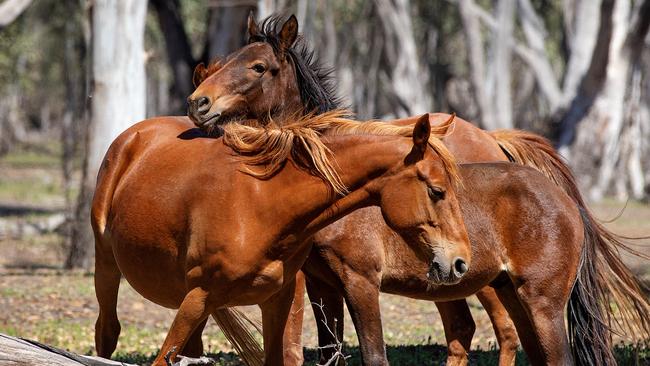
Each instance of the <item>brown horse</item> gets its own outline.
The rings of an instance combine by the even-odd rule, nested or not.
[[[259,128],[236,124],[225,125],[223,139],[205,138],[186,118],[162,117],[140,122],[121,134],[109,148],[100,170],[92,208],[92,221],[96,242],[95,285],[100,311],[96,326],[96,343],[99,356],[109,357],[115,348],[120,329],[116,311],[117,294],[121,274],[143,297],[178,311],[154,365],[165,365],[165,356],[173,359],[180,352],[189,354],[202,352],[200,335],[209,314],[232,326],[235,332],[243,331],[234,314],[223,310],[232,306],[261,304],[266,365],[283,365],[282,336],[294,292],[296,274],[311,249],[305,238],[359,207],[378,205],[388,224],[413,245],[413,255],[431,265],[420,274],[447,283],[457,283],[471,266],[469,244],[454,191],[457,174],[454,160],[437,138],[446,132],[448,124],[432,132],[426,115],[413,128],[351,121],[334,112],[301,119],[282,128]],[[245,355],[248,363],[259,364],[254,355]],[[336,166],[330,160],[330,155],[336,157]],[[328,135],[322,139],[318,135],[327,131]]]
[[[298,26],[294,16],[282,23],[278,17],[270,17],[260,26],[249,16],[249,45],[222,60],[218,60],[206,67],[199,65],[194,74],[195,91],[188,99],[188,115],[196,125],[211,133],[218,132],[221,125],[229,121],[244,118],[255,118],[265,124],[272,118],[281,120],[282,116],[302,114],[308,112],[320,113],[337,108],[341,104],[333,91],[333,84],[328,72],[319,65],[313,53],[297,35]],[[466,121],[456,117],[452,133],[444,139],[453,154],[474,154],[475,158],[470,161],[507,161],[508,157],[500,148],[495,138]],[[492,319],[501,351],[500,358],[503,364],[510,364],[514,359],[518,342],[514,326],[492,288],[487,287],[476,294]],[[441,310],[449,345],[450,359],[465,357],[466,351],[462,345],[469,344],[467,340],[473,332],[473,322],[464,300],[438,306]],[[294,323],[288,329],[285,350],[289,364],[302,364],[301,329],[301,319],[293,318]],[[302,309],[303,277],[298,275],[299,284],[294,309]],[[432,114],[430,118],[431,124],[437,126],[450,118],[448,114]],[[415,117],[394,122],[403,125],[416,123]],[[462,322],[468,326],[451,326]]]
[[[427,300],[451,301],[467,297],[486,285],[493,287],[513,318],[525,349],[532,364],[568,365],[574,362],[581,365],[616,364],[611,351],[609,312],[614,310],[626,320],[627,333],[646,341],[649,336],[650,306],[646,297],[640,290],[634,277],[617,256],[617,250],[622,247],[613,235],[597,224],[583,206],[577,206],[572,198],[536,170],[506,163],[460,165],[465,188],[457,192],[472,245],[472,267],[457,285],[440,286],[419,279],[417,275],[426,265],[413,256],[407,244],[382,223],[381,213],[372,208],[358,210],[315,234],[313,248],[303,270],[307,278],[307,288],[317,319],[322,361],[328,361],[332,356],[327,347],[343,336],[343,298],[346,303],[358,334],[363,363],[369,365],[387,364],[379,312],[379,291]],[[569,339],[563,317],[568,302]],[[453,364],[467,364],[467,358],[455,360]],[[448,309],[448,303],[437,303],[441,309]],[[570,175],[558,178],[571,181]],[[471,341],[471,333],[464,342]],[[336,330],[332,335],[327,328]]]

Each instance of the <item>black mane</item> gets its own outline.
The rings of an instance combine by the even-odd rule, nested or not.
[[[286,53],[294,65],[298,87],[305,113],[314,112],[318,114],[337,109],[342,109],[341,100],[336,94],[336,84],[333,75],[333,69],[322,66],[315,56],[315,53],[301,35]],[[258,34],[251,37],[248,42],[265,42],[272,46],[277,55],[281,51],[280,46],[279,31],[287,17],[280,15],[272,15],[263,20]]]

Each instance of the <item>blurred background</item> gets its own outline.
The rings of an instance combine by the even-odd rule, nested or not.
[[[192,91],[192,72],[196,64],[226,55],[245,44],[247,16],[252,10],[259,20],[277,11],[297,16],[301,33],[316,50],[317,58],[333,68],[343,98],[360,119],[390,119],[431,111],[453,113],[485,129],[518,128],[542,134],[555,144],[577,175],[583,192],[603,219],[615,217],[626,201],[628,206],[614,229],[630,235],[650,235],[650,86],[650,0],[195,0],[0,0],[0,253],[1,281],[17,280],[20,285],[3,287],[23,289],[29,281],[5,275],[23,270],[92,269],[93,244],[89,234],[88,207],[99,162],[113,138],[131,124],[146,117],[169,114],[185,115],[185,99]],[[0,319],[0,332],[29,323],[26,318]],[[94,308],[92,296],[84,306]],[[89,279],[80,279],[84,289]]]

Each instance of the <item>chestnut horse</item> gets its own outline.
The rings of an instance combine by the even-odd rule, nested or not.
[[[206,67],[201,64],[195,69],[193,82],[197,88],[188,99],[188,115],[197,126],[211,133],[218,133],[224,123],[243,118],[255,118],[265,124],[271,119],[280,120],[286,116],[297,115],[309,112],[321,113],[340,107],[340,101],[335,95],[332,81],[327,70],[321,67],[310,49],[298,35],[298,23],[293,15],[285,23],[278,17],[269,17],[260,27],[250,16],[248,20],[249,44],[223,60],[217,60]],[[456,117],[452,133],[443,140],[453,154],[474,154],[473,161],[507,161],[508,157],[502,150],[494,137],[464,120]],[[491,288],[487,287],[476,294],[489,314],[494,326],[500,348],[500,358],[503,364],[510,364],[514,359],[518,342],[516,331],[504,308]],[[437,304],[440,309],[449,345],[450,359],[466,357],[466,350],[461,346],[466,344],[473,322],[464,299],[448,304]],[[294,316],[285,338],[287,363],[297,365],[302,364],[301,328],[302,320]],[[302,276],[299,276],[294,308],[301,309],[304,289]],[[446,114],[430,114],[430,121],[433,127],[442,124],[451,117]],[[416,119],[412,118],[393,121],[397,124],[407,125],[415,123]],[[519,135],[503,137],[503,141],[519,141]],[[466,326],[452,326],[452,322],[459,325],[461,318]]]
[[[224,310],[233,306],[259,304],[262,310],[265,365],[283,365],[282,336],[295,288],[295,275],[311,250],[306,238],[355,209],[371,205],[378,205],[388,224],[413,245],[413,255],[431,264],[420,275],[456,283],[471,266],[469,243],[454,190],[457,174],[455,161],[437,138],[447,132],[448,124],[432,132],[426,115],[413,127],[398,127],[375,122],[361,123],[342,118],[340,113],[331,112],[312,117],[306,117],[281,128],[261,128],[235,124],[224,125],[224,138],[208,138],[193,127],[187,118],[159,117],[137,123],[119,136],[110,146],[100,169],[91,215],[96,244],[95,285],[100,311],[96,326],[97,354],[107,358],[114,351],[120,329],[115,307],[121,274],[145,298],[178,311],[154,364],[160,366],[180,353],[201,352],[200,334],[210,314],[225,324],[234,324],[235,332],[244,331],[235,315]],[[243,355],[249,364],[260,364],[259,355]],[[439,269],[457,268],[451,275]],[[329,133],[321,139],[317,134]]]
[[[303,270],[307,279],[307,289],[316,315],[322,364],[333,357],[328,347],[343,337],[343,298],[346,303],[358,334],[363,365],[387,365],[382,333],[379,304],[379,291],[427,300],[451,301],[467,297],[486,285],[493,287],[514,321],[529,360],[535,365],[602,365],[616,364],[611,349],[610,311],[623,317],[633,339],[645,340],[649,338],[650,304],[633,276],[618,257],[617,250],[623,247],[612,234],[597,224],[588,212],[561,189],[536,170],[506,163],[461,164],[464,187],[457,192],[472,247],[472,267],[458,284],[441,286],[417,277],[427,265],[416,258],[406,243],[382,223],[382,214],[373,208],[358,210],[315,234],[313,248]],[[569,339],[564,320],[564,310],[568,303]],[[454,364],[467,364],[466,359],[452,360]]]

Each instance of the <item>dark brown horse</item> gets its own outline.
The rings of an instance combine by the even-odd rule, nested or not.
[[[420,274],[448,283],[457,283],[471,266],[469,243],[454,191],[457,175],[455,163],[437,137],[445,133],[448,125],[432,132],[426,115],[413,128],[392,126],[381,123],[361,123],[344,119],[336,112],[301,119],[283,128],[259,128],[236,124],[225,125],[223,139],[205,138],[186,118],[160,117],[138,123],[119,136],[109,148],[100,170],[92,208],[92,221],[96,242],[95,285],[100,311],[96,326],[96,343],[99,356],[108,357],[115,348],[120,329],[116,311],[117,294],[121,274],[143,297],[178,311],[154,365],[165,365],[164,355],[173,358],[179,353],[202,353],[200,335],[208,316],[213,315],[223,324],[233,324],[234,338],[243,330],[234,315],[224,309],[240,305],[261,304],[266,365],[283,365],[282,336],[294,293],[295,277],[311,249],[305,238],[359,207],[378,205],[390,226],[413,244],[413,255],[431,264]],[[256,355],[244,355],[249,363],[259,364]],[[329,161],[335,155],[336,165]]]

